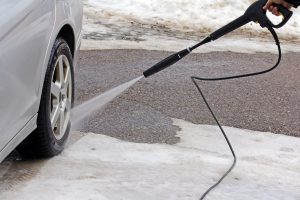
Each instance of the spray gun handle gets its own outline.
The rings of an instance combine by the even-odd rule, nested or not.
[[[280,28],[286,24],[289,20],[293,14],[294,13],[283,6],[278,4],[272,4],[277,7],[279,12],[282,16],[283,18],[282,22],[277,25],[274,25],[268,18],[268,22],[272,27],[276,28]]]
[[[272,26],[270,27],[279,28],[283,26],[284,26],[291,17],[293,13],[293,12],[281,5],[275,4],[273,5],[277,6],[278,10],[281,14],[283,18],[282,22],[276,25],[271,22],[267,16],[265,10],[263,10],[263,6],[266,4],[267,0],[258,0],[248,7],[248,8],[243,15],[217,30],[210,35],[211,40],[215,40],[232,31],[250,22],[251,21],[257,22],[263,27]]]

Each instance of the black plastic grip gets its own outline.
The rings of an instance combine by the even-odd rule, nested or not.
[[[273,4],[274,6],[278,8],[279,13],[283,16],[283,18],[282,22],[277,25],[274,25],[269,19],[269,23],[270,23],[272,27],[276,28],[280,28],[286,24],[289,20],[293,14],[294,13],[283,6],[278,4]]]
[[[148,77],[170,66],[177,62],[190,53],[192,51],[189,49],[185,49],[181,51],[173,54],[156,64],[144,72],[143,73],[144,77]]]

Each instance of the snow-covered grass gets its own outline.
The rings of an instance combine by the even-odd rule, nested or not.
[[[29,169],[27,162],[12,174],[6,174],[6,176],[15,176],[17,180],[4,190],[1,186],[0,199],[7,199],[14,200],[18,199],[45,200],[80,200],[84,199],[95,200],[183,200],[198,199],[205,190],[219,178],[230,165],[232,159],[223,138],[216,126],[197,125],[175,118],[173,123],[181,128],[177,135],[181,138],[181,142],[173,146],[164,144],[139,144],[126,142],[98,134],[88,134],[66,149],[63,154],[47,161],[37,161],[34,165],[36,169],[34,173],[32,171],[27,177],[23,172]],[[238,200],[296,200],[300,199],[300,138],[237,129],[225,127],[236,151],[238,158],[238,163],[235,169],[221,185],[209,195],[207,199]]]

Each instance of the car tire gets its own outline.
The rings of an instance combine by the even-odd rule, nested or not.
[[[73,107],[74,97],[74,75],[72,54],[68,45],[64,39],[58,38],[55,42],[53,47],[51,53],[45,76],[37,120],[37,129],[29,135],[17,148],[18,152],[24,157],[28,158],[39,157],[52,157],[62,152],[69,135],[71,125],[70,118],[71,108]]]

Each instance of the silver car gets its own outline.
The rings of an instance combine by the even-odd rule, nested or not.
[[[82,6],[80,0],[0,0],[0,114],[0,163],[16,146],[20,153],[26,156],[49,157],[56,155],[62,151],[70,131],[70,111],[73,104],[74,96],[74,71],[81,40],[82,14]]]

